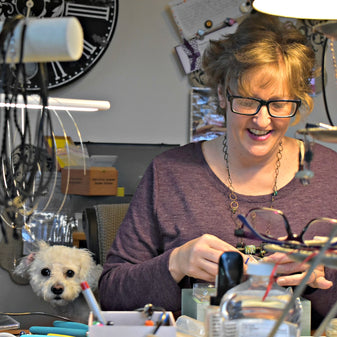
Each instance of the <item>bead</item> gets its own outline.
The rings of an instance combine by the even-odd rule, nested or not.
[[[256,246],[254,245],[246,245],[245,248],[245,254],[255,254],[256,252]]]
[[[242,237],[244,236],[244,232],[243,228],[237,228],[236,230],[235,228],[234,235],[238,237]]]
[[[214,25],[213,24],[212,20],[206,20],[204,24],[205,28],[209,29],[210,28]]]

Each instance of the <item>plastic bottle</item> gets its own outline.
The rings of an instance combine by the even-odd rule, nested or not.
[[[292,298],[292,293],[284,288],[279,286],[274,282],[271,286],[267,295],[263,301],[263,299],[270,284],[270,278],[274,265],[262,262],[249,263],[247,273],[249,276],[248,280],[229,290],[223,297],[220,304],[221,313],[223,317],[223,337],[244,337],[249,336],[268,337],[274,326],[277,320],[282,314],[285,307]],[[294,305],[280,326],[275,335],[277,337],[300,337],[300,324],[302,309],[300,301],[295,301]]]
[[[205,336],[208,337],[223,337],[222,320],[222,316],[220,310],[219,302],[217,301],[217,297],[211,297],[210,300],[210,304],[206,310],[205,319]]]

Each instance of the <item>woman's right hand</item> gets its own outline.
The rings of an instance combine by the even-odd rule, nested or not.
[[[174,249],[170,255],[169,264],[169,270],[172,276],[177,283],[180,282],[185,275],[191,277],[209,282],[215,282],[215,280],[218,270],[220,256],[226,251],[234,251],[239,252],[236,248],[215,236],[208,234],[201,235],[202,236],[188,242],[181,246]]]

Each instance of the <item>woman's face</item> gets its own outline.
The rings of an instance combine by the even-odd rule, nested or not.
[[[266,106],[262,106],[259,112],[253,116],[240,115],[232,112],[228,101],[222,90],[219,96],[220,106],[226,109],[226,117],[227,135],[230,151],[234,150],[238,154],[249,160],[254,159],[262,160],[267,159],[276,154],[278,150],[280,142],[284,136],[290,124],[291,118],[276,118],[270,116]],[[253,72],[245,77],[245,83],[248,83],[247,90],[247,94],[230,89],[232,95],[249,96],[267,101],[274,99],[292,99],[295,97],[290,97],[287,87],[280,77],[274,76],[266,83],[266,74],[262,72],[254,73]]]

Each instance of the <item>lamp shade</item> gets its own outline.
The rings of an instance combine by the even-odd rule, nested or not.
[[[285,17],[294,18],[305,19],[328,20],[337,20],[337,0],[254,0],[252,4],[254,9],[263,13]]]

